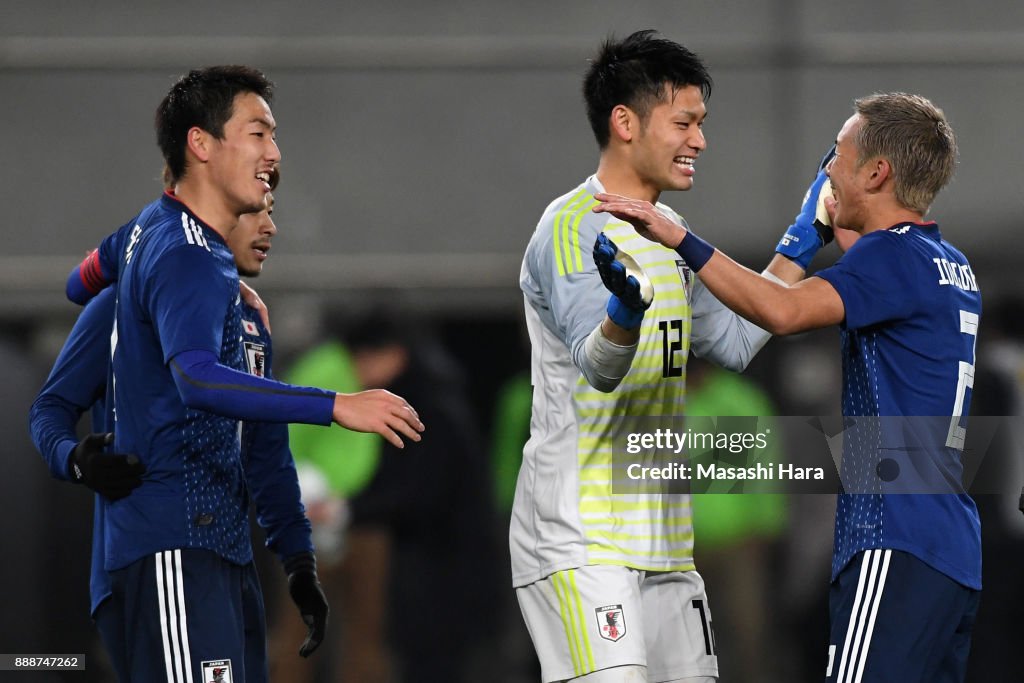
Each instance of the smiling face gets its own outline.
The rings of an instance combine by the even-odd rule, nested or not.
[[[263,98],[253,92],[239,93],[234,99],[232,114],[224,126],[222,139],[211,137],[209,163],[210,179],[224,195],[228,209],[243,214],[259,211],[265,206],[267,192],[271,191],[270,178],[273,168],[280,162],[281,156],[275,140],[276,124],[268,104]]]
[[[267,194],[268,208],[259,211],[242,214],[239,218],[237,226],[230,232],[226,241],[234,256],[239,275],[246,277],[256,277],[261,273],[264,261],[268,258],[272,240],[278,231],[271,217],[273,210],[273,195]]]
[[[854,231],[862,231],[866,222],[865,209],[865,173],[870,174],[871,170],[869,165],[859,163],[859,151],[856,141],[856,137],[863,123],[861,116],[857,113],[848,119],[837,136],[835,156],[826,167],[826,171],[831,181],[835,206],[834,225]]]
[[[693,186],[695,170],[694,163],[699,154],[707,147],[702,128],[707,112],[700,87],[689,85],[674,91],[666,85],[666,97],[651,108],[632,142],[631,156],[635,172],[642,184],[655,194],[669,190],[688,190]]]

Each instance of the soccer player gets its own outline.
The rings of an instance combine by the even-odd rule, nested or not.
[[[116,451],[136,454],[146,469],[142,484],[123,500],[103,501],[105,526],[105,567],[111,573],[113,598],[126,606],[118,615],[126,626],[132,676],[145,680],[185,674],[197,679],[226,662],[244,660],[245,619],[256,607],[241,593],[250,543],[244,524],[244,473],[240,455],[239,420],[329,424],[332,420],[350,429],[377,432],[399,447],[403,437],[419,441],[423,425],[405,400],[383,391],[347,395],[285,384],[246,373],[246,340],[238,291],[238,272],[226,241],[241,214],[263,209],[271,172],[280,161],[270,105],[271,85],[260,72],[239,65],[194,70],[175,83],[156,111],[157,138],[175,188],[142,210],[119,261],[116,322],[112,347]]]
[[[681,254],[711,291],[736,312],[779,335],[833,325],[841,326],[844,383],[842,404],[844,416],[876,416],[869,444],[846,438],[841,476],[845,486],[837,504],[830,600],[831,630],[827,676],[828,681],[964,681],[971,629],[981,589],[980,523],[974,502],[958,485],[935,486],[926,472],[941,472],[943,482],[959,482],[962,475],[961,451],[965,433],[960,418],[968,413],[982,298],[967,258],[943,238],[936,223],[923,221],[934,198],[953,176],[956,154],[954,133],[943,112],[922,96],[890,92],[861,98],[838,134],[835,158],[827,165],[835,200],[825,200],[834,224],[856,231],[861,236],[836,264],[788,290],[762,280],[687,230],[661,217],[649,203],[601,194],[596,210],[631,222],[640,233]],[[913,470],[899,470],[892,444],[910,453]],[[924,471],[924,488],[909,492],[904,481]]]
[[[125,497],[140,484],[144,469],[137,458],[103,452],[114,424],[112,402],[107,392],[110,351],[110,333],[114,319],[114,289],[103,289],[83,310],[31,410],[30,422],[33,438],[55,478],[83,483],[96,491],[90,589],[92,615],[100,631],[120,681],[130,680],[124,626],[117,613],[125,607],[112,599],[110,574],[104,569],[104,510],[100,496],[114,501]],[[285,424],[246,422],[242,434],[242,452],[246,487],[255,504],[259,523],[267,531],[267,546],[278,554],[289,576],[290,593],[309,627],[309,633],[299,652],[307,657],[321,642],[326,626],[327,604],[318,582],[309,523],[304,514]],[[277,229],[270,216],[274,199],[268,193],[269,209],[242,216],[228,240],[240,274],[251,278],[259,275]],[[265,626],[261,591],[253,573],[244,588],[256,609],[246,614],[245,668],[234,668],[235,677],[245,674],[248,680],[266,680]],[[243,326],[249,330],[246,359],[249,373],[270,376],[272,354],[269,335],[256,309],[243,304]],[[76,443],[75,428],[78,417],[93,405],[93,433]]]
[[[520,278],[532,351],[533,403],[531,429],[517,483],[510,531],[513,583],[540,662],[544,681],[712,681],[719,673],[704,582],[695,569],[689,494],[630,495],[612,491],[612,442],[624,432],[623,420],[644,415],[674,419],[684,415],[685,363],[689,351],[733,370],[742,370],[770,336],[719,304],[673,251],[640,239],[628,224],[591,211],[599,193],[612,192],[654,203],[663,191],[691,189],[697,161],[706,146],[702,128],[712,81],[702,61],[685,47],[642,30],[620,41],[608,40],[593,61],[583,82],[587,113],[601,153],[597,173],[547,207],[526,250]],[[810,258],[822,242],[810,221],[825,174],[819,172],[798,219],[764,277],[782,283],[798,281]],[[615,242],[636,259],[654,284],[655,296],[648,311],[637,279],[615,270]],[[657,210],[677,228],[685,223],[669,207],[659,204]],[[606,235],[594,250],[597,267],[583,252],[602,232]]]

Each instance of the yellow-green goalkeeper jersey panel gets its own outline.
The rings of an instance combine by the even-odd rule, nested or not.
[[[689,292],[692,276],[677,253],[640,237],[632,227],[606,214],[593,214],[593,193],[603,190],[594,177],[547,208],[526,251],[521,277],[532,349],[533,406],[531,431],[517,485],[510,535],[514,585],[525,585],[560,570],[590,564],[612,564],[659,571],[693,569],[693,536],[690,500],[688,494],[638,494],[612,489],[612,445],[617,436],[620,449],[633,416],[664,416],[659,425],[669,426],[683,415],[685,400],[685,368],[691,325]],[[608,296],[593,261],[592,248],[598,233],[602,231],[641,265],[654,284],[655,300],[644,316],[638,348],[629,372],[615,390],[605,394],[589,386],[576,364],[586,336],[603,320]],[[659,207],[678,221],[669,207]]]

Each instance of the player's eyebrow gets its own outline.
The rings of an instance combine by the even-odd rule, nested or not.
[[[255,123],[260,125],[271,130],[276,130],[276,124],[269,119],[261,117],[253,117],[250,121],[250,123]]]
[[[682,109],[676,112],[676,116],[680,118],[685,118],[691,120],[695,120],[705,118],[707,117],[707,113],[705,112],[701,114],[694,110],[686,109]]]

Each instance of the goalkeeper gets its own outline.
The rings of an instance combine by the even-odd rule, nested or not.
[[[593,212],[595,193],[610,192],[656,202],[662,191],[692,188],[696,161],[706,147],[702,127],[712,80],[700,59],[682,46],[642,30],[620,41],[610,39],[593,61],[583,84],[587,113],[601,152],[597,173],[547,207],[526,250],[520,278],[532,351],[533,405],[530,436],[518,478],[510,532],[513,584],[540,661],[543,681],[686,681],[704,683],[719,676],[714,640],[704,583],[694,566],[691,506],[688,493],[630,495],[612,491],[612,448],[626,418],[646,416],[672,421],[684,415],[685,364],[689,351],[734,371],[742,370],[770,335],[733,314],[713,297],[673,251],[642,239],[629,224]],[[797,282],[824,241],[813,222],[818,195],[826,177],[819,173],[793,226],[787,232],[763,277],[785,284]],[[666,205],[657,208],[681,226],[685,222]],[[594,244],[593,259],[582,250]]]

